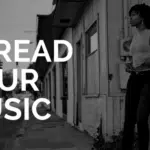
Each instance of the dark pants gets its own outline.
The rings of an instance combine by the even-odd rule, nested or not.
[[[128,81],[127,88],[125,107],[125,118],[124,127],[123,138],[123,142],[122,147],[123,145],[123,150],[132,150],[134,138],[134,132],[135,124],[137,123],[138,136],[139,142],[139,150],[148,150],[149,136],[148,119],[150,112],[150,71],[143,73],[137,75],[134,73],[131,74]]]

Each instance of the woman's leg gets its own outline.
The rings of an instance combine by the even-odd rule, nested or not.
[[[125,114],[124,129],[123,133],[122,148],[124,150],[132,150],[133,144],[134,135],[134,131],[136,120],[137,109],[139,100],[140,92],[140,84],[141,83],[137,82],[137,76],[135,75],[131,75],[128,81],[127,88],[127,90],[125,100]]]
[[[137,112],[137,122],[138,120],[137,125],[138,129],[139,141],[139,150],[148,150],[149,138],[149,132],[148,123],[148,119],[150,112],[150,83],[146,83],[145,85],[144,83],[143,89],[142,87],[141,94],[139,104]]]

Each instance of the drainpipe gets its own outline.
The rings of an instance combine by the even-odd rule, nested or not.
[[[76,99],[75,94],[75,69],[77,68],[73,69],[73,122],[72,123],[75,127],[75,122],[74,113],[76,112],[75,109],[75,97]],[[71,28],[72,32],[72,45],[74,49],[74,31],[73,27]],[[75,58],[74,54],[72,58],[73,68],[75,67],[75,60],[74,56]]]
[[[124,17],[123,16],[124,28],[125,32],[124,35],[125,37],[132,36],[132,29],[129,22],[128,11],[129,13],[129,6],[131,6],[131,0],[121,0],[124,1],[124,9],[123,7],[124,11],[124,15],[123,13]]]
[[[108,36],[109,38],[108,31],[108,0],[105,1],[105,8],[106,6],[105,10],[106,8],[105,14],[106,12],[105,18],[106,16],[106,27],[107,25],[106,30],[106,45],[107,55],[106,53],[107,57],[107,61],[106,59],[107,63],[107,75],[109,75],[109,49],[108,51],[109,45],[108,46],[109,41]],[[107,77],[107,85],[108,89],[107,87],[108,91],[108,97],[110,94],[110,89],[109,84],[109,80]]]
[[[127,11],[128,13],[128,0],[123,0],[123,7],[122,5],[124,13],[123,14],[123,19],[122,17],[124,24],[124,37],[127,37],[128,35],[128,18],[127,13],[128,15]]]
[[[121,26],[120,37],[122,40],[125,36],[125,29],[124,28],[125,26],[124,15],[125,17],[124,13],[125,15],[124,5],[126,2],[126,0],[122,0],[121,3],[122,10],[121,15],[122,13],[121,20]]]

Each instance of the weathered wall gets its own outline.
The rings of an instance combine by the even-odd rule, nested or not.
[[[103,124],[103,130],[105,134],[106,132],[106,106],[107,96],[104,94],[107,94],[108,85],[107,74],[107,35],[106,30],[107,32],[106,17],[106,1],[104,0],[94,0],[89,3],[84,12],[77,25],[73,30],[73,36],[74,50],[76,50],[76,46],[76,43],[80,40],[82,44],[81,48],[82,60],[82,91],[82,96],[81,105],[82,103],[81,112],[82,112],[81,121],[83,128],[89,132],[92,136],[96,131],[96,129],[100,123],[100,119],[102,116]],[[86,53],[87,47],[85,38],[86,31],[92,26],[95,21],[97,21],[99,38],[98,39],[99,46],[98,47],[98,51],[94,53],[90,59],[92,59],[89,65],[90,67],[94,61],[98,61],[98,66],[92,68],[97,70],[97,76],[99,73],[99,76],[95,86],[100,86],[100,89],[96,92],[94,92],[99,94],[97,95],[91,95],[87,94],[85,90],[86,88],[85,73],[86,75],[86,63],[85,65]],[[77,70],[76,62],[77,60],[76,55],[76,51],[75,52],[74,56],[75,80],[75,101],[77,98],[77,78],[76,74]],[[92,76],[88,79],[90,82],[90,79],[95,78],[93,73],[92,75],[92,71],[91,69],[89,73]],[[93,88],[92,84],[90,88]],[[92,91],[91,89],[88,90]]]
[[[76,111],[77,91],[77,44],[80,40],[81,44],[81,70],[82,78],[81,80],[82,84],[81,91],[82,95],[81,102],[81,123],[82,127],[86,130],[92,135],[95,133],[96,129],[100,122],[100,118],[102,117],[103,129],[103,133],[106,134],[107,133],[109,137],[114,134],[118,134],[122,130],[124,121],[124,107],[125,99],[124,101],[125,93],[120,90],[121,81],[125,79],[124,78],[125,74],[120,76],[119,64],[121,64],[120,55],[120,48],[121,40],[126,37],[132,34],[134,30],[130,28],[128,22],[127,17],[129,8],[133,5],[140,2],[140,0],[114,0],[116,1],[108,0],[94,0],[89,2],[83,14],[79,20],[77,25],[72,29],[67,29],[61,38],[61,39],[68,40],[73,46],[73,57],[68,62],[68,91],[69,95],[67,103],[68,109],[67,121],[73,125],[75,121],[76,117]],[[90,95],[86,93],[86,82],[85,78],[86,74],[86,69],[85,56],[87,48],[85,37],[86,32],[96,20],[98,24],[98,38],[99,40],[98,51],[94,54],[99,57],[93,61],[99,61],[99,65],[92,69],[97,69],[99,74],[99,80],[96,84],[100,87],[97,95]],[[57,114],[62,117],[62,102],[60,99],[61,93],[60,68],[59,64],[52,64],[56,65],[57,75],[57,99]],[[62,46],[60,49],[61,53],[62,56],[66,48]],[[50,67],[47,73],[51,71]],[[53,84],[52,87],[52,92],[53,90]],[[53,78],[50,79],[53,81]]]
[[[125,92],[121,92],[121,84],[122,82],[125,86],[126,85],[128,77],[127,78],[128,74],[124,73],[124,65],[122,64],[126,63],[120,59],[121,53],[121,42],[123,39],[133,35],[135,31],[135,29],[130,27],[128,16],[128,12],[133,5],[143,2],[145,2],[150,5],[150,2],[145,0],[146,1],[138,0],[129,0],[123,1],[125,0],[119,0],[111,1],[107,0],[107,18],[108,22],[107,27],[108,25],[108,34],[107,32],[108,38],[108,74],[112,75],[112,79],[109,80],[108,89],[107,110],[107,131],[108,135],[116,134],[123,129],[124,117]]]
[[[74,72],[73,67],[73,55],[72,57],[68,62],[67,60],[68,70],[68,93],[67,108],[67,122],[68,122],[73,125],[73,110],[74,94],[74,89],[73,85],[74,87],[73,81],[74,83],[73,76]],[[71,45],[73,45],[72,36],[72,29],[70,28],[68,28],[65,32],[61,38],[64,40],[65,40],[71,43]],[[66,50],[67,47],[62,46],[60,49],[61,54],[60,55],[62,56]]]
[[[122,130],[124,121],[124,102],[125,104],[124,96],[122,97],[108,97],[107,100],[107,124],[106,129],[107,127],[107,132],[108,136],[112,136],[113,134],[117,134],[116,135]]]
[[[61,69],[60,67],[61,63],[53,63],[53,64],[48,70],[46,74],[45,79],[49,77],[49,73],[51,73],[51,80],[52,86],[51,84],[51,89],[52,95],[51,93],[52,105],[52,110],[57,112],[55,113],[61,117],[63,117],[62,107],[62,98],[61,100],[62,95],[62,91],[61,86],[62,88],[61,73]],[[67,109],[67,121],[71,124],[73,124],[73,103],[74,99],[73,94],[74,93],[73,90],[73,58],[72,58],[67,62],[68,68],[68,92]],[[53,92],[54,88],[54,81],[52,73],[52,70],[55,66],[56,68],[56,100],[56,104],[57,106],[55,111],[54,107],[54,101],[53,96],[54,96]],[[67,29],[64,33],[61,39],[65,40],[71,43],[72,45],[72,29]],[[61,45],[59,49],[59,54],[61,58],[67,48],[65,45]],[[49,86],[47,90],[48,92],[49,90]]]
[[[124,117],[124,112],[125,96],[125,92],[121,91],[121,86],[123,82],[124,87],[126,87],[127,79],[128,79],[128,75],[125,71],[125,66],[124,64],[125,62],[121,60],[121,41],[125,38],[134,34],[135,29],[130,27],[128,16],[128,12],[131,6],[132,6],[141,2],[140,0],[129,0],[123,1],[125,0],[119,0],[111,1],[107,0],[107,7],[108,31],[108,74],[112,76],[113,77],[109,80],[108,89],[107,110],[107,132],[109,135],[116,134],[123,129]]]

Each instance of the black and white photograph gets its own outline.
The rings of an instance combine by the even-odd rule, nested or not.
[[[150,150],[150,79],[150,0],[0,0],[0,150]]]

